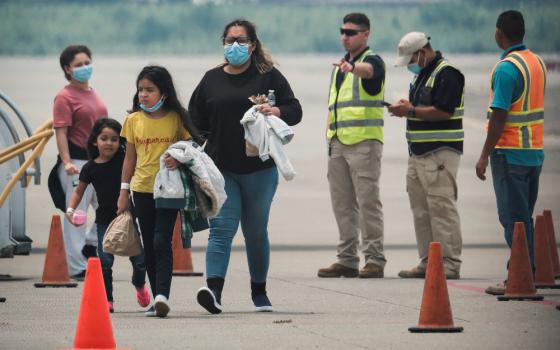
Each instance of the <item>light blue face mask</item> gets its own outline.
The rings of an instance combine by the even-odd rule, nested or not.
[[[141,103],[140,102],[139,107],[146,112],[151,113],[152,113],[156,111],[163,106],[164,100],[165,100],[163,96],[162,97],[156,104],[155,104],[151,107],[147,107],[143,104]]]
[[[418,51],[418,62],[416,63],[410,63],[407,65],[407,69],[411,72],[416,75],[419,75],[422,69],[422,68],[419,64],[420,59],[420,55],[422,52],[423,51]]]
[[[416,75],[420,74],[422,67],[420,67],[417,63],[407,64],[407,69],[411,72]]]
[[[92,75],[93,68],[91,64],[75,68],[72,71],[72,75],[74,79],[82,83],[85,83],[89,81]]]
[[[235,66],[238,66],[246,63],[250,56],[249,54],[248,45],[244,44],[240,44],[236,41],[231,45],[224,45],[224,56],[229,63]]]

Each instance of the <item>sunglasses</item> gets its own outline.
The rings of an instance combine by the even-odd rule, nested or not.
[[[250,38],[245,36],[240,36],[242,37],[225,37],[224,39],[224,43],[227,45],[232,45],[236,42],[241,45],[247,45],[251,42]]]
[[[349,37],[355,36],[356,35],[360,32],[365,32],[365,30],[361,30],[349,29],[340,28],[340,33],[341,35],[345,35]]]

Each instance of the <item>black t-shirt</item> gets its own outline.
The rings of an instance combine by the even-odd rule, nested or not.
[[[454,113],[455,107],[458,106],[461,100],[464,86],[464,75],[454,67],[448,66],[440,71],[435,80],[431,95],[432,105],[442,111],[449,113]],[[409,99],[414,106],[418,105],[418,101],[421,89],[441,59],[443,58],[441,52],[437,51],[436,56],[431,63],[427,67],[423,68],[415,82],[411,87],[409,95]]]
[[[244,130],[240,122],[245,112],[254,105],[248,98],[253,95],[262,94],[268,95],[268,90],[275,90],[276,105],[281,111],[280,118],[289,125],[294,125],[300,122],[302,115],[300,103],[295,97],[287,80],[277,69],[273,68],[269,73],[261,74],[252,64],[247,70],[240,74],[235,75],[226,73],[221,66],[207,71],[191,97],[189,105],[189,112],[194,123],[201,132],[207,136],[207,144],[205,150],[220,170],[241,174],[251,173],[274,166],[274,161],[270,159],[264,162],[258,157],[246,157],[245,150]]]
[[[449,113],[454,113],[455,108],[460,104],[463,92],[464,84],[464,77],[462,73],[454,67],[448,66],[445,67],[437,74],[432,91],[423,89],[427,80],[443,58],[441,52],[437,51],[436,56],[421,72],[415,82],[410,88],[409,99],[414,106],[418,106],[421,101],[430,101],[429,105],[436,107],[439,110]],[[447,148],[455,150],[461,154],[463,151],[463,141],[439,141],[437,142],[409,142],[409,152],[416,155],[423,155],[434,151],[441,148]],[[429,130],[454,130],[463,128],[461,119],[434,121],[416,121],[407,119],[407,129],[416,131]]]
[[[89,184],[92,183],[96,192],[98,203],[95,222],[99,224],[109,224],[117,215],[117,203],[120,192],[120,188],[122,167],[124,160],[124,152],[118,152],[111,160],[105,163],[97,163],[92,160],[88,161],[83,167],[79,176],[79,180]]]
[[[362,79],[362,85],[365,91],[370,95],[376,95],[380,92],[382,85],[385,80],[385,68],[384,63],[382,59],[379,55],[371,55],[366,57],[363,61],[372,65],[374,72],[373,76],[369,79]],[[336,81],[336,85],[338,91],[346,74],[339,70],[337,74]],[[361,56],[361,54],[370,48],[368,46],[363,52],[358,55],[352,60],[349,60],[349,54],[347,53],[344,58],[350,62],[355,62],[355,59]]]

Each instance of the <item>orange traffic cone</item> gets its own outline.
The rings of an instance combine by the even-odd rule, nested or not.
[[[187,248],[183,248],[183,244],[181,236],[181,218],[179,213],[177,217],[174,228],[172,244],[173,250],[173,269],[172,274],[175,276],[202,276],[203,273],[193,271],[193,266],[192,261],[191,250]]]
[[[547,232],[545,228],[546,223],[543,215],[537,215],[535,225],[535,249],[535,287],[541,289],[559,289],[560,285],[555,284],[552,261],[550,256],[549,241]]]
[[[441,250],[441,244],[438,242],[431,242],[429,248],[429,254],[424,287],[418,327],[410,327],[409,331],[415,333],[437,332],[452,333],[463,331],[463,327],[455,327],[453,321],[443,264],[443,260]]]
[[[50,287],[76,287],[78,283],[70,282],[67,263],[66,260],[66,255],[62,233],[60,215],[53,215],[52,217],[47,250],[45,258],[44,269],[42,279],[42,283],[35,283],[34,286],[39,288]]]
[[[553,267],[553,273],[556,278],[560,278],[560,261],[558,253],[557,244],[553,222],[552,215],[550,210],[544,210],[543,214],[545,218],[545,224],[546,232],[548,236],[549,247],[550,251],[550,255]]]
[[[501,301],[512,300],[542,300],[544,296],[536,294],[536,290],[534,285],[532,268],[531,267],[525,230],[525,226],[523,222],[516,222],[514,228],[513,239],[508,271],[508,277],[504,296],[498,296],[497,299]]]
[[[101,268],[101,264],[99,258],[90,258],[88,261],[81,303],[79,312],[78,321],[74,343],[74,349],[115,349],[116,346],[113,334],[111,319],[109,313],[107,300]]]

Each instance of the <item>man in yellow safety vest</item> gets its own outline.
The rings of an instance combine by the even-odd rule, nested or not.
[[[382,278],[386,261],[383,250],[383,215],[379,192],[379,183],[383,142],[383,107],[385,68],[383,60],[372,52],[367,43],[370,33],[370,23],[368,17],[361,13],[350,13],[344,17],[340,31],[342,44],[347,52],[340,62],[336,62],[331,76],[328,106],[328,121],[326,134],[329,148],[328,175],[332,205],[339,232],[339,241],[337,249],[337,261],[328,267],[319,269],[318,277],[341,277]],[[359,270],[358,248],[360,231],[363,245],[362,251],[365,259],[365,266]]]

